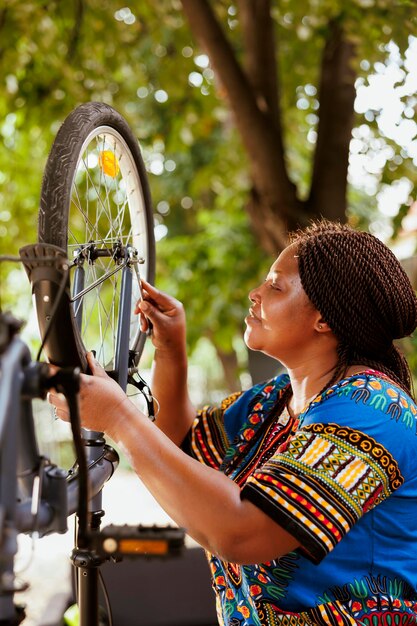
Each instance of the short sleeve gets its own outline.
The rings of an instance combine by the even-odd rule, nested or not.
[[[210,466],[216,469],[220,467],[229,444],[229,438],[226,431],[224,419],[224,412],[237,400],[241,393],[237,393],[228,397],[222,402],[220,406],[206,406],[198,412],[191,428],[181,446],[182,450],[202,463]]]
[[[232,443],[236,441],[250,414],[252,409],[260,398],[263,398],[263,405],[266,412],[274,403],[278,393],[288,384],[288,376],[280,375],[273,379],[253,386],[244,392],[237,392],[224,399],[219,406],[205,406],[198,414],[181,447],[183,451],[205,464],[217,469],[221,466],[227,452],[232,453],[233,449]]]
[[[346,396],[346,391],[341,402],[337,394],[316,406],[314,412],[314,419],[304,421],[304,425],[287,440],[266,463],[256,469],[242,489],[241,497],[251,501],[297,538],[309,558],[318,563],[329,553],[364,514],[386,499],[403,484],[404,480],[397,460],[382,442],[394,437],[395,424],[389,413],[375,410],[375,402],[359,404]],[[364,430],[367,422],[372,432],[380,430],[384,435],[376,439]],[[335,422],[326,422],[330,415],[339,420]],[[360,424],[361,428],[348,426],[349,421],[353,426]],[[401,456],[401,444],[396,447]],[[359,416],[356,424],[355,413]]]

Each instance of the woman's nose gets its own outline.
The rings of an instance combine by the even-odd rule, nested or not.
[[[248,296],[251,302],[255,303],[260,301],[259,288],[260,287],[258,287],[253,289],[249,292]]]

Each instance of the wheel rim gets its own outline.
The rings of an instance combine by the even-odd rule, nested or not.
[[[135,248],[143,262],[138,266],[142,277],[148,278],[149,265],[148,226],[143,193],[138,170],[130,150],[122,136],[113,127],[101,126],[92,131],[84,141],[73,177],[68,225],[68,258],[73,259],[81,247],[93,244],[97,250],[110,249],[118,243],[124,248],[129,244]],[[108,369],[113,369],[117,327],[120,304],[120,290],[122,270],[112,276],[73,303],[75,315],[82,307],[81,337],[87,350],[94,349],[99,362]],[[88,259],[83,264],[86,287],[120,264],[110,257],[99,257],[92,262]],[[137,318],[133,315],[133,308],[140,295],[138,282],[134,272],[132,294],[129,340],[130,349],[135,349],[139,339],[140,331]]]

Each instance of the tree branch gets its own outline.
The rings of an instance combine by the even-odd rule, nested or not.
[[[311,188],[307,208],[312,215],[323,215],[332,220],[345,221],[347,176],[350,140],[353,123],[355,91],[354,84],[356,76],[353,67],[355,52],[355,45],[346,39],[340,24],[335,20],[329,24],[329,36],[324,49],[322,64],[321,79],[318,96],[320,104],[317,142],[315,153]]]
[[[80,36],[84,13],[84,4],[83,0],[74,0],[75,15],[74,18],[74,24],[72,29],[68,46],[67,59],[70,63],[71,62],[75,54],[78,43]]]
[[[1,10],[0,15],[0,33],[5,27],[8,13],[8,9],[9,8],[5,7]],[[0,59],[1,59],[5,52],[6,48],[5,46],[1,46],[0,49]]]
[[[273,127],[269,116],[259,109],[251,84],[239,63],[207,0],[182,0],[183,9],[188,19],[193,33],[210,58],[212,65],[226,92],[233,111],[238,129],[249,156],[253,178],[260,194],[263,190],[260,181],[268,179],[275,182],[273,194],[286,213],[288,205],[293,203],[295,190],[289,180],[286,170],[283,151],[277,129]]]
[[[286,242],[288,229],[305,222],[305,215],[297,198],[295,185],[289,179],[286,168],[284,151],[279,124],[274,124],[269,110],[263,110],[258,106],[257,95],[248,77],[239,63],[229,42],[219,24],[208,0],[181,0],[192,31],[198,41],[210,58],[211,63],[227,94],[236,122],[241,137],[249,159],[253,188],[247,208],[253,228],[265,250],[273,254],[282,249]],[[257,72],[264,72],[261,68],[256,69],[255,64],[261,62],[262,55],[253,51],[252,60],[255,66],[251,70],[251,77]],[[267,19],[266,10],[269,3],[264,0],[250,0],[259,4],[263,20]],[[265,46],[273,56],[276,52],[270,49],[273,39]],[[255,36],[255,30],[250,35],[248,26],[247,37]],[[269,102],[274,103],[273,96],[268,94]],[[269,94],[272,87],[272,82],[267,89]],[[262,87],[266,89],[265,78]],[[255,40],[259,39],[259,30]]]
[[[248,78],[254,91],[259,109],[267,113],[272,123],[281,136],[281,114],[279,106],[276,55],[276,45],[274,29],[274,23],[271,17],[271,0],[257,0],[249,2],[245,0],[238,0],[239,14],[245,46],[245,67]]]

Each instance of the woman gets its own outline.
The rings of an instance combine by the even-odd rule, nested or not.
[[[185,316],[181,304],[145,283],[145,301],[137,304],[143,329],[152,321],[155,356],[153,391],[160,404],[157,427],[139,412],[89,355],[94,377],[82,377],[81,406],[85,426],[104,431],[128,453],[132,466],[169,515],[207,550],[212,571],[220,624],[231,626],[327,624],[417,624],[417,408],[410,396],[410,376],[408,366],[392,340],[411,334],[417,324],[417,300],[406,275],[392,253],[374,236],[323,221],[297,234],[273,264],[264,283],[250,293],[251,306],[246,321],[245,341],[250,348],[263,351],[283,363],[288,373],[225,400],[220,407],[206,407],[195,417],[186,386]],[[62,418],[68,417],[65,404],[58,395],[51,398]]]

